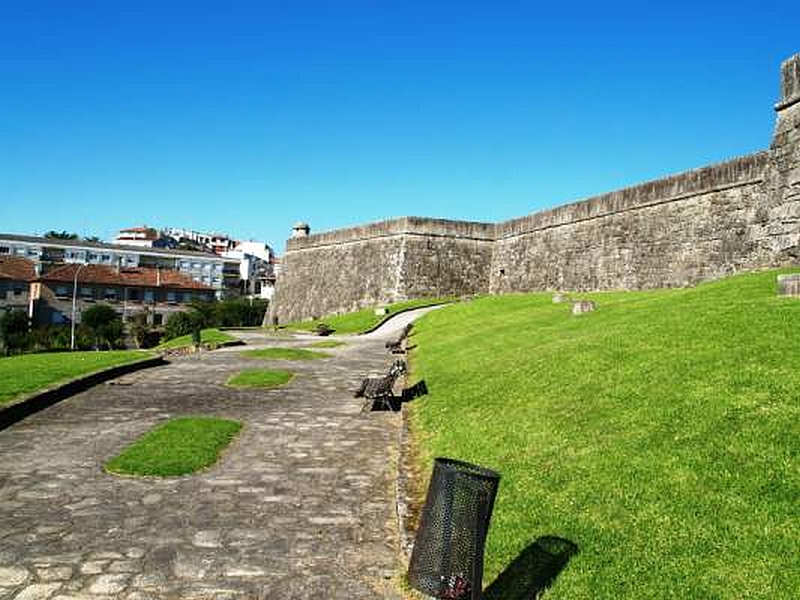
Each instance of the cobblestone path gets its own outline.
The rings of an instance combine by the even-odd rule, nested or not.
[[[397,598],[390,578],[400,570],[393,495],[399,415],[385,412],[361,413],[361,400],[351,396],[362,376],[384,372],[392,360],[383,343],[412,316],[402,316],[388,330],[347,340],[346,346],[330,350],[332,358],[310,361],[269,361],[262,364],[293,370],[298,374],[286,387],[263,391],[232,389],[223,384],[231,374],[262,362],[242,357],[238,348],[174,359],[173,364],[133,374],[84,392],[0,432],[0,599],[26,600],[109,599],[137,600],[167,598],[196,599],[362,599]],[[165,479],[117,477],[104,473],[103,464],[143,433],[167,418],[181,415],[210,415],[241,420],[245,427],[215,467],[192,476]],[[308,346],[309,338],[272,339],[251,331],[244,335],[249,345]]]

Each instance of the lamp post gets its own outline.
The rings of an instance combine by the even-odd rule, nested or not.
[[[82,263],[77,268],[74,275],[73,288],[72,300],[71,323],[71,327],[70,350],[74,351],[75,349],[76,312],[77,290],[77,286],[78,276],[81,270],[87,263]]]

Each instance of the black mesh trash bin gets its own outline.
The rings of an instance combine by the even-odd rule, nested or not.
[[[481,599],[484,546],[499,482],[499,473],[475,465],[446,458],[436,458],[409,566],[408,577],[410,585],[417,590],[435,598],[453,600],[477,600]]]

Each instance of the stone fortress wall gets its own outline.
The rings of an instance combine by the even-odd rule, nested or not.
[[[408,217],[289,239],[269,318],[277,317],[281,323],[353,310],[412,298],[546,290],[638,289],[689,285],[748,269],[800,262],[800,53],[783,62],[775,133],[769,150],[639,185],[505,222],[494,224]]]

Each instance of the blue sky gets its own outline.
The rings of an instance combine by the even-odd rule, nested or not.
[[[143,224],[223,231],[240,238],[266,240],[281,251],[294,221],[305,220],[317,231],[404,215],[497,221],[762,149],[770,144],[781,61],[800,50],[800,1],[541,2],[347,1],[224,2],[7,0],[0,4],[0,231],[34,234],[57,228],[110,238],[118,228]]]

